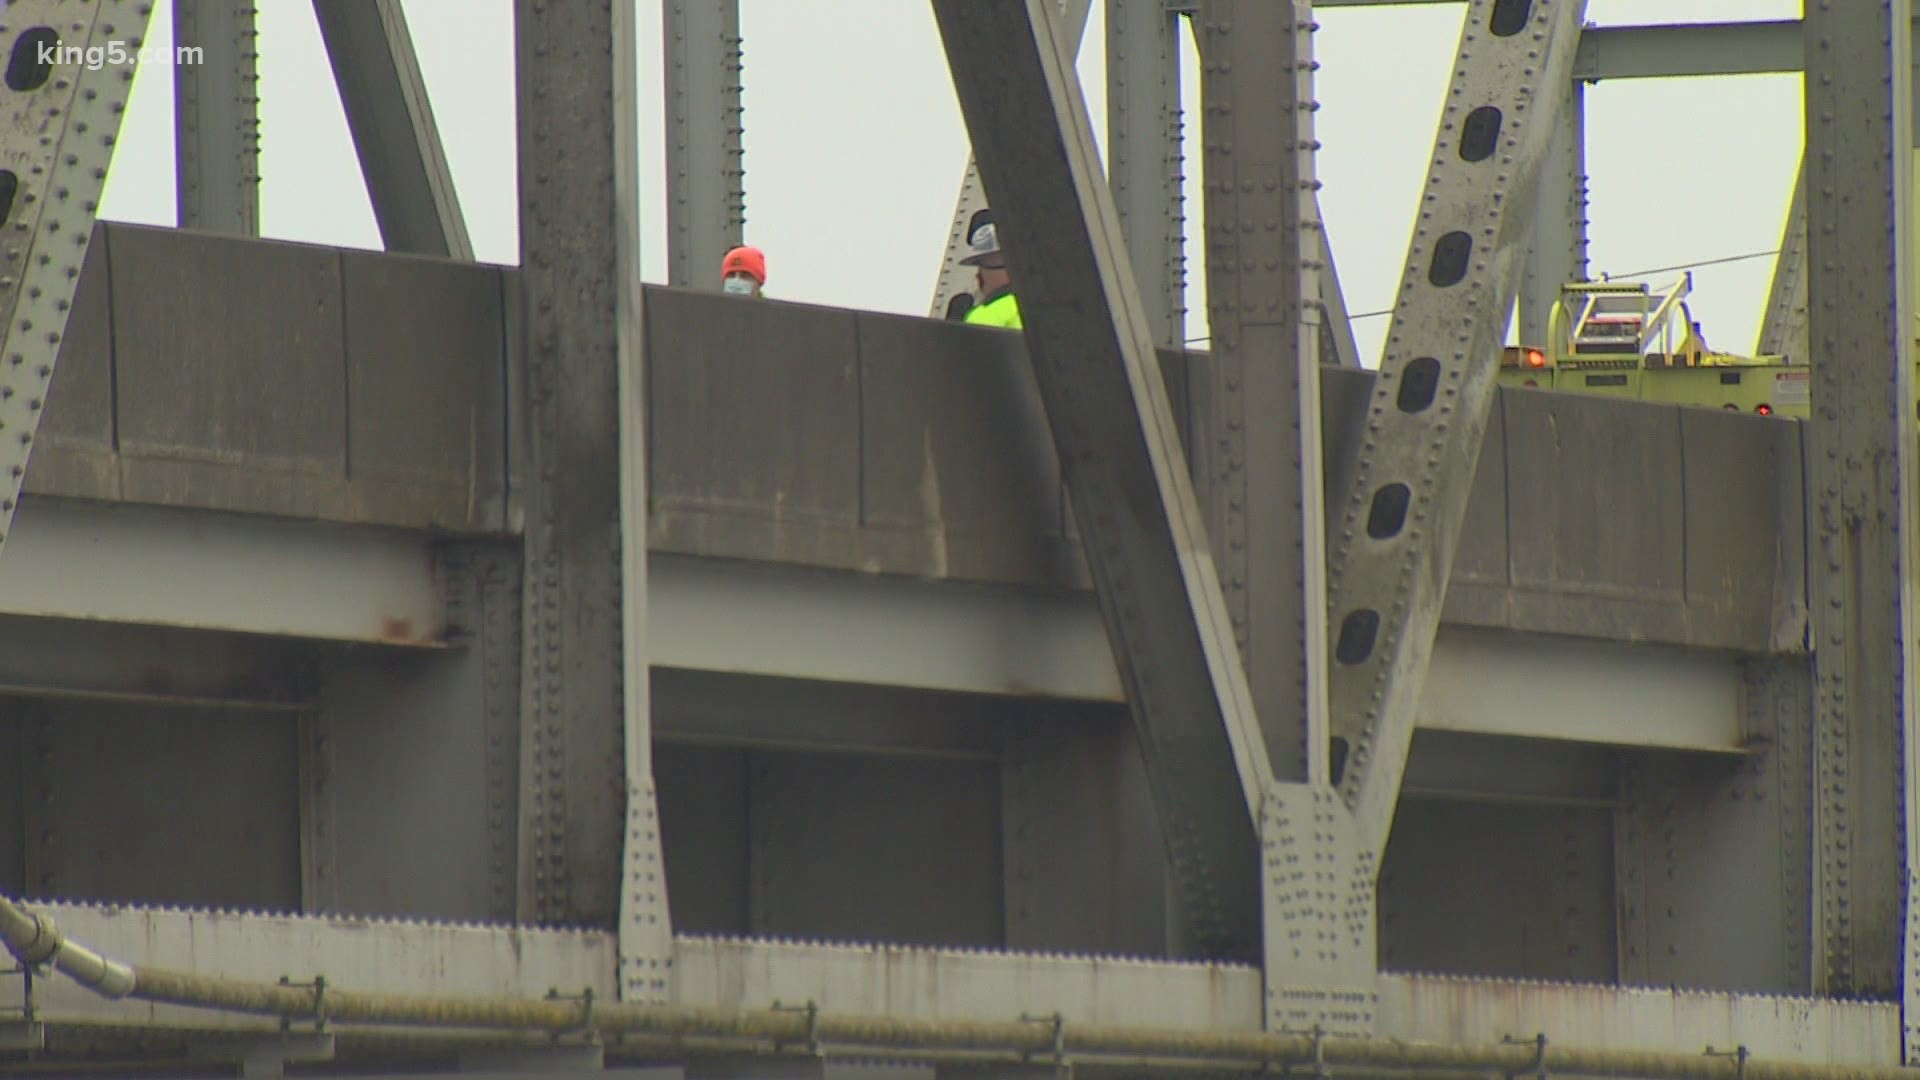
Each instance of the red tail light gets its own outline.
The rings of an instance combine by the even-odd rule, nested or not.
[[[1755,407],[1755,412],[1761,415],[1771,415],[1773,411],[1770,405],[1765,403],[1761,403]]]
[[[1535,368],[1543,368],[1546,364],[1546,358],[1542,350],[1536,349],[1526,349],[1525,358],[1527,366]]]

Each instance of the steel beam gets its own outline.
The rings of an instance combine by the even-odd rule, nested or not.
[[[244,236],[259,235],[259,114],[256,12],[254,0],[180,0],[173,5],[175,48],[199,50],[196,62],[174,64],[177,213],[179,227]]]
[[[388,251],[473,259],[473,250],[400,0],[314,0],[314,8],[384,245]]]
[[[0,129],[0,246],[6,268],[0,272],[0,308],[7,316],[0,338],[0,515],[0,544],[4,544],[11,526],[90,241],[101,194],[134,75],[134,63],[87,64],[88,49],[140,49],[152,11],[148,0],[17,0],[9,6],[0,44],[13,58],[0,91],[5,116]],[[39,64],[41,46],[59,45],[51,65]]]
[[[1571,77],[1592,83],[1605,80],[1782,73],[1801,71],[1803,63],[1799,20],[1764,20],[1756,21],[1587,27],[1582,34]],[[1465,0],[1316,0],[1316,9],[1395,7],[1410,4],[1460,3]]]
[[[665,996],[669,937],[650,772],[644,670],[644,552],[635,551],[644,535],[639,341],[637,83],[632,4],[626,0],[516,0],[516,28],[525,386],[523,435],[525,491],[519,913],[524,921],[617,926],[623,998],[656,999]]]
[[[1802,32],[1799,20],[1633,26],[1588,27],[1581,35],[1573,73],[1574,79],[1590,82],[1619,79],[1741,75],[1797,72],[1803,68]]]
[[[442,644],[446,618],[442,588],[436,580],[434,544],[426,535],[154,507],[67,502],[34,496],[25,501],[0,571],[0,613],[298,638],[433,647]]]
[[[1095,600],[1087,595],[740,564],[655,553],[650,560],[649,630],[656,667],[1002,697],[1121,703],[1125,698]],[[1726,753],[1742,750],[1739,665],[1717,654],[1606,642],[1580,641],[1449,626],[1440,630],[1417,717],[1421,728],[1542,739]]]
[[[615,915],[621,998],[630,1001],[663,1002],[670,999],[673,943],[652,757],[653,738],[650,691],[651,642],[648,635],[646,363],[640,241],[639,61],[636,51],[635,3],[613,0],[611,15],[611,152],[614,302],[613,307],[618,440],[619,656],[622,779],[625,827],[619,846],[620,897]]]
[[[1547,345],[1549,317],[1564,284],[1588,280],[1588,205],[1585,160],[1584,85],[1575,81],[1568,85],[1556,116],[1541,173],[1531,229],[1531,247],[1523,271],[1519,307],[1520,343],[1541,346]]]
[[[666,83],[668,236],[669,278],[671,285],[717,291],[720,285],[719,263],[727,250],[742,243],[745,220],[742,87],[742,44],[738,0],[665,0],[663,7]]]
[[[960,264],[967,254],[975,221],[984,217],[990,211],[990,201],[980,178],[977,165],[970,153],[961,181],[952,223],[938,274],[930,314],[936,318],[945,318],[951,312],[964,311],[954,304],[962,294],[970,294],[973,283],[973,272]],[[1091,0],[1055,0],[1057,13],[1066,21],[1062,24],[1076,54],[1090,13]]]
[[[1492,400],[1498,355],[1512,307],[1536,183],[1585,8],[1585,0],[1533,0],[1532,4],[1476,3],[1469,9],[1382,365],[1371,395],[1365,434],[1340,504],[1341,524],[1332,534],[1330,593],[1334,661],[1329,673],[1336,757],[1345,759],[1334,777],[1371,853],[1379,854],[1388,836],[1415,715]]]
[[[1254,956],[1260,939],[1260,893],[1253,821],[1267,783],[1265,756],[1154,350],[1154,340],[1122,249],[1114,201],[1100,174],[1090,124],[1066,46],[1043,0],[934,0],[934,9],[981,175],[998,194],[995,217],[1022,303],[1026,340],[1101,607],[1140,735],[1195,948],[1213,955]]]
[[[1152,333],[1159,346],[1183,347],[1186,273],[1179,18],[1160,0],[1107,0],[1106,23],[1107,123],[1108,174],[1125,243]]]
[[[1920,940],[1902,932],[1903,870],[1912,866],[1915,839],[1901,796],[1915,713],[1915,506],[1912,487],[1916,439],[1910,238],[1912,185],[1911,12],[1908,0],[1864,0],[1846,4],[1809,4],[1806,19],[1806,213],[1813,415],[1806,429],[1810,533],[1809,608],[1815,668],[1816,883],[1816,988],[1829,994],[1890,995],[1905,985],[1908,1061],[1920,1056],[1920,1021],[1909,973]]]
[[[1319,256],[1322,248],[1313,153],[1311,12],[1269,0],[1202,0],[1201,11],[1210,351],[1202,392],[1210,399],[1191,441],[1215,559],[1275,779],[1326,784],[1325,623],[1325,511],[1321,454]],[[1287,76],[1274,80],[1274,64]]]
[[[162,709],[219,711],[234,710],[281,714],[290,718],[312,710],[320,689],[314,656],[325,653],[308,640],[38,617],[0,615],[0,697],[14,704],[26,700],[86,702],[99,705]],[[0,838],[0,852],[10,843]]]

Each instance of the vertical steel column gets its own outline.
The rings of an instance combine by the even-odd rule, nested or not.
[[[400,0],[314,0],[314,8],[384,245],[390,251],[473,259],[472,247]]]
[[[1275,777],[1282,781],[1326,783],[1325,590],[1325,513],[1320,428],[1319,224],[1313,151],[1311,13],[1301,5],[1260,0],[1202,0],[1200,11],[1208,289],[1211,342],[1206,427],[1190,440],[1207,481],[1203,493],[1216,564]]]
[[[625,831],[618,849],[621,887],[616,916],[621,999],[664,1004],[672,998],[672,934],[652,752],[648,608],[646,362],[640,240],[639,63],[637,53],[636,0],[612,0],[612,225],[614,232],[614,342],[617,372],[619,511],[619,674],[621,690],[621,776],[625,797]]]
[[[134,57],[144,41],[151,13],[151,0],[14,0],[8,6],[0,46],[10,58],[7,78],[0,86],[0,236],[0,360],[0,546],[10,530],[49,387],[56,366],[134,74],[134,63],[86,65],[85,49],[117,43]],[[39,64],[41,45],[60,45],[51,65]]]
[[[1584,132],[1584,83],[1571,80],[1556,116],[1539,177],[1539,188],[1532,224],[1532,240],[1521,283],[1519,313],[1521,343],[1546,346],[1549,315],[1563,284],[1585,280],[1588,272],[1588,230]]]
[[[1373,858],[1382,851],[1391,825],[1418,702],[1491,403],[1498,356],[1513,305],[1536,183],[1561,95],[1569,81],[1585,0],[1474,0],[1469,6],[1396,308],[1357,458],[1348,470],[1331,562],[1330,592],[1335,641],[1330,676],[1336,782]]]
[[[936,283],[930,315],[935,318],[945,318],[959,296],[972,290],[974,282],[972,270],[961,265],[961,260],[968,254],[973,222],[976,216],[990,209],[990,201],[980,178],[976,162],[970,153],[956,201],[956,207]],[[1092,0],[1054,0],[1056,12],[1063,18],[1068,39],[1073,43],[1069,48],[1076,54],[1090,14]]]
[[[659,999],[665,993],[668,933],[650,769],[645,667],[644,492],[640,458],[637,101],[633,0],[517,0],[515,9],[522,255],[526,339],[524,593],[519,910],[524,921],[617,926],[623,998]]]
[[[173,9],[176,48],[199,48],[198,62],[174,64],[178,226],[242,236],[258,236],[259,140],[256,10],[254,0],[176,0]]]
[[[1209,405],[1191,440],[1205,484],[1210,536],[1273,775],[1260,815],[1266,1023],[1270,1029],[1321,1029],[1354,1036],[1372,1035],[1375,1003],[1375,863],[1329,783],[1326,658],[1326,541],[1320,388],[1324,233],[1318,216],[1312,9],[1307,0],[1201,0],[1199,11],[1211,349],[1204,388]]]
[[[1179,33],[1181,17],[1163,0],[1108,0],[1106,31],[1108,174],[1125,243],[1155,342],[1162,347],[1182,348],[1185,313],[1184,191]]]
[[[1806,486],[1810,503],[1809,600],[1816,683],[1815,722],[1818,988],[1829,994],[1886,995],[1904,980],[1901,906],[1916,833],[1907,824],[1902,788],[1914,714],[1914,543],[1913,458],[1920,427],[1915,421],[1912,303],[1910,294],[1912,141],[1909,0],[1811,0],[1805,12],[1807,283],[1813,414],[1806,430]],[[1914,1056],[1917,1018],[1910,1007],[1905,1018],[1909,1059]]]
[[[1104,618],[1137,728],[1191,939],[1203,953],[1246,958],[1259,952],[1262,893],[1254,820],[1272,783],[1162,378],[1152,336],[1122,247],[1111,193],[1101,179],[1090,123],[1065,42],[1049,16],[1048,0],[934,0],[933,4],[961,107],[984,182],[996,193],[995,218],[1022,303],[1025,337]]]
[[[743,110],[741,103],[743,64],[738,0],[665,0],[667,182],[670,283],[675,286],[718,290],[720,261],[727,250],[742,243],[744,224]]]
[[[1312,259],[1319,264],[1319,281],[1310,301],[1321,318],[1320,362],[1339,367],[1359,367],[1359,342],[1354,341],[1354,325],[1346,312],[1346,294],[1340,287],[1340,272],[1332,260],[1332,243],[1319,208],[1319,184],[1314,183],[1312,216],[1319,234],[1319,254]],[[1187,287],[1187,262],[1185,258],[1185,236],[1180,233],[1188,219],[1175,216],[1173,242],[1179,254],[1179,289]],[[1181,189],[1179,130],[1175,126],[1172,155],[1175,162],[1175,193]],[[1173,0],[1171,11],[1188,12],[1199,0]],[[1197,34],[1193,42],[1202,64],[1206,63],[1206,40]],[[1182,305],[1177,312],[1182,322],[1188,310]]]

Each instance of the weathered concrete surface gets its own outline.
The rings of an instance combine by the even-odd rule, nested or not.
[[[28,483],[30,492],[482,535],[515,535],[520,391],[516,273],[513,269],[109,224],[92,251]],[[653,288],[647,297],[651,548],[660,551],[940,578],[1084,589],[1087,583],[1040,405],[1018,334],[918,319]],[[1450,624],[1759,652],[1800,650],[1805,617],[1798,422],[1511,389],[1496,401],[1445,611]],[[1359,436],[1369,373],[1329,370],[1323,387],[1330,461]],[[1178,420],[1194,418],[1184,376],[1168,378]],[[1162,365],[1175,377],[1206,356],[1165,354]]]

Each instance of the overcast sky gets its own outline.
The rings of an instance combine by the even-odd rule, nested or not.
[[[743,0],[748,240],[769,252],[770,293],[784,299],[920,314],[927,312],[967,150],[966,137],[926,0]],[[1775,248],[1803,138],[1797,75],[1607,83],[1587,88],[1592,270],[1617,275]],[[1322,201],[1351,313],[1385,309],[1395,294],[1464,5],[1321,11],[1318,37]],[[308,0],[261,0],[262,231],[275,238],[371,248],[380,244]],[[406,8],[478,258],[507,264],[516,260],[511,0],[406,0]],[[165,68],[152,64],[139,76],[103,212],[115,220],[173,225],[171,84]],[[660,0],[638,0],[640,15],[644,277],[661,282],[666,264]],[[1697,269],[1694,308],[1711,341],[1722,348],[1751,349],[1772,268],[1771,258]],[[1798,17],[1800,0],[1589,0],[1589,20],[1601,25]],[[1082,52],[1081,74],[1092,117],[1104,128],[1103,31],[1098,4]],[[1203,261],[1190,244],[1189,337],[1205,335]],[[1377,316],[1354,323],[1366,363],[1376,363],[1387,320]],[[1200,236],[1199,164],[1189,163],[1189,235]],[[162,0],[155,14],[155,44],[170,44],[171,0]],[[1189,103],[1198,99],[1191,42],[1183,66]]]

